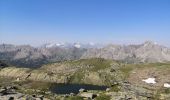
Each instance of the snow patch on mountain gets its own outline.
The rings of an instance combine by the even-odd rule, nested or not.
[[[82,46],[78,43],[76,43],[75,42],[74,47],[79,48]]]
[[[169,88],[170,88],[170,84],[166,83],[164,83],[164,87]]]
[[[64,46],[64,44],[62,43],[47,43],[49,44],[45,44],[46,49],[47,48],[58,47]]]
[[[150,84],[155,84],[156,83],[155,78],[149,78],[141,81],[145,81],[143,82]]]

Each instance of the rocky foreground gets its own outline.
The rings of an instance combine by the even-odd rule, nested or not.
[[[101,59],[97,58],[92,59],[84,59],[72,61],[67,61],[59,63],[53,63],[45,65],[40,68],[34,69],[24,68],[20,68],[9,66],[5,64],[1,63],[0,76],[0,100],[24,100],[22,99],[31,100],[43,100],[47,99],[54,100],[81,100],[85,99],[106,100],[170,100],[170,72],[169,74],[170,68],[170,63],[154,63],[128,64],[117,61]],[[89,84],[109,87],[105,91],[95,90],[88,90],[80,89],[80,92],[77,94],[73,93],[67,94],[57,94],[50,92],[50,88],[54,83],[80,84]]]
[[[15,86],[1,87],[0,92],[0,100],[93,100],[91,99],[98,100],[169,100],[170,96],[169,92],[165,91],[160,92],[151,90],[143,87],[133,85],[127,82],[122,82],[124,83],[116,83],[114,84],[110,87],[105,90],[107,91],[89,91],[84,89],[80,89],[78,94],[71,93],[69,94],[63,94],[63,95],[52,93],[48,91],[45,91],[37,89],[30,89],[22,87]]]

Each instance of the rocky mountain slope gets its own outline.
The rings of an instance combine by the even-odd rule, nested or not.
[[[84,59],[80,60],[72,61],[67,61],[59,63],[54,63],[48,64],[36,69],[22,68],[13,67],[11,66],[3,68],[0,71],[0,76],[3,77],[9,77],[14,78],[20,80],[29,80],[36,81],[61,83],[78,83],[91,84],[89,83],[96,85],[106,85],[105,83],[109,84],[111,79],[111,77],[107,79],[103,76],[107,75],[107,74],[104,69],[109,70],[111,70],[111,66],[116,67],[118,67],[118,63],[113,61],[101,59]],[[99,74],[98,72],[99,70]],[[96,82],[97,81],[99,82]]]
[[[52,62],[59,62],[63,61],[74,60],[90,58],[103,58],[108,59],[117,60],[129,63],[153,62],[165,62],[170,61],[170,49],[166,47],[153,43],[155,42],[147,41],[147,42],[137,45],[115,45],[111,44],[101,48],[98,48],[94,46],[88,47],[90,46],[84,45],[85,46],[78,44],[62,46],[64,45],[54,44],[50,44],[40,47],[34,47],[27,45],[16,46],[14,45],[4,44],[0,45],[0,60],[3,60],[10,64],[21,67],[33,67],[31,68],[39,67],[44,64],[46,64]]]
[[[55,47],[47,48],[38,48],[32,47],[28,45],[14,46],[15,45],[3,44],[1,45],[0,46],[0,60],[3,60],[10,64],[21,67],[30,67],[34,68],[35,67],[39,67],[44,64],[51,62],[63,61],[68,60],[74,60],[79,59],[86,50],[87,49],[81,48],[70,47],[68,48]]]
[[[146,62],[163,62],[170,61],[170,49],[166,47],[162,46],[150,41],[146,41],[146,42],[140,45],[109,45],[103,48],[97,49],[89,49],[83,54],[82,58],[94,58],[94,57],[98,58],[102,58],[109,59],[120,60],[129,63]]]

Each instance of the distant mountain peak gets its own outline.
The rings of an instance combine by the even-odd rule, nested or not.
[[[80,43],[74,43],[74,47],[79,48],[81,47]]]
[[[154,44],[154,42],[152,41],[145,41],[144,44]]]
[[[157,42],[149,41],[145,41],[143,45],[146,46],[153,45],[157,45]]]

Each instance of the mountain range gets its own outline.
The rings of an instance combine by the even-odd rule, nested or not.
[[[170,48],[157,44],[151,41],[147,41],[141,44],[131,45],[119,45],[111,44],[103,46],[99,45],[89,44],[82,44],[78,43],[70,44],[55,43],[51,44],[46,44],[42,46],[38,47],[33,47],[29,45],[21,45],[1,44],[0,47],[0,60],[2,60],[7,63],[13,65],[20,67],[25,67],[36,68],[41,66],[41,65],[53,62],[59,62],[69,60],[74,60],[90,58],[100,58],[116,60],[121,61],[128,63],[141,63],[146,62],[150,63],[157,62],[166,62],[170,61]]]

